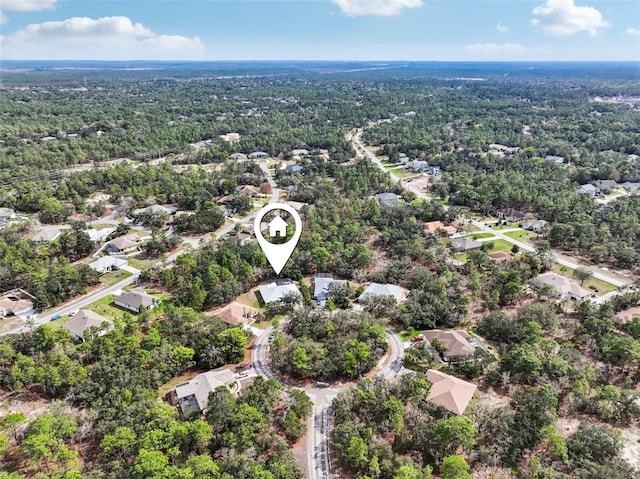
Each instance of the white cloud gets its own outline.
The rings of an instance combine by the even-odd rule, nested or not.
[[[335,3],[346,16],[362,16],[366,15],[381,16],[393,16],[399,14],[403,9],[420,7],[424,4],[422,0],[330,0]]]
[[[1,6],[2,10],[11,11],[37,11],[47,9],[53,9],[57,1],[58,0],[3,0]]]
[[[120,16],[96,18],[75,17],[60,21],[54,21],[37,24],[31,24],[22,29],[0,38],[0,50],[4,59],[67,59],[122,60],[194,60],[203,58],[205,48],[198,37],[187,37],[175,35],[158,35],[140,23],[133,23],[128,17]]]
[[[507,33],[509,29],[500,22],[499,22],[497,26],[496,27],[497,31],[501,33]]]
[[[6,24],[9,20],[9,19],[4,13],[0,11],[0,25]]]
[[[595,36],[600,28],[604,28],[610,25],[596,8],[588,6],[576,6],[573,0],[547,0],[547,2],[534,8],[532,12],[537,18],[532,19],[532,24],[541,28],[546,33],[556,36],[571,35],[583,31],[588,32],[591,36]]]
[[[489,60],[515,60],[522,59],[522,57],[530,52],[528,48],[516,43],[505,43],[501,44],[491,43],[478,43],[466,45],[465,50],[468,52],[476,59]]]
[[[632,36],[640,36],[640,30],[635,28],[628,28],[625,30],[625,34]]]

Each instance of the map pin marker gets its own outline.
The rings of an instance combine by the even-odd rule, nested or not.
[[[282,203],[274,203],[261,209],[256,216],[254,222],[254,233],[261,248],[275,272],[279,275],[286,264],[297,244],[301,235],[302,229],[302,222],[300,217],[296,211],[290,206]],[[282,210],[288,213],[293,219],[295,223],[295,231],[293,237],[285,243],[281,244],[277,244],[271,243],[264,238],[261,231],[262,218],[269,212],[275,210]],[[269,222],[269,236],[274,238],[286,236],[287,223],[278,215]]]

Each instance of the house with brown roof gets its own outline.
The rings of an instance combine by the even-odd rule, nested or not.
[[[526,214],[520,211],[513,208],[506,208],[499,211],[499,216],[504,219],[508,221],[515,222],[524,220],[526,218]]]
[[[508,252],[497,252],[489,254],[489,256],[491,260],[494,264],[500,264],[510,260],[512,258],[512,254]]]
[[[114,239],[108,243],[105,248],[109,254],[122,254],[134,251],[138,249],[140,242],[140,238],[138,234],[134,233],[128,234]]]
[[[80,310],[74,317],[65,322],[62,326],[65,330],[69,331],[77,341],[84,342],[85,340],[85,332],[91,328],[94,328],[98,329],[97,335],[103,335],[110,329],[112,329],[113,325],[108,319],[90,310]]]
[[[622,311],[616,314],[617,319],[618,318],[624,323],[631,321],[634,317],[640,319],[640,307],[634,307],[623,311]]]
[[[0,318],[13,315],[27,315],[35,311],[34,307],[36,298],[24,290],[18,288],[6,292],[0,296]]]
[[[251,196],[256,196],[260,194],[260,191],[255,187],[251,185],[244,185],[238,190],[239,194],[241,194]]]
[[[189,381],[177,385],[174,392],[174,398],[183,413],[193,412],[202,413],[206,412],[208,404],[209,393],[221,386],[228,387],[235,382],[235,376],[229,369],[222,370],[214,370],[199,374]]]
[[[465,330],[446,331],[437,329],[426,331],[423,334],[426,339],[430,342],[437,338],[446,348],[443,354],[444,359],[447,360],[454,356],[469,356],[473,354],[475,350],[474,345],[469,342],[470,336]]]
[[[452,225],[446,225],[440,221],[434,221],[425,223],[424,232],[426,234],[434,234],[445,233],[449,236],[453,235],[457,232],[457,228]]]
[[[133,290],[126,291],[119,295],[114,297],[114,303],[118,306],[134,312],[139,313],[144,310],[150,310],[157,306],[160,302],[159,299],[146,293],[145,291],[137,289],[131,289]]]
[[[237,302],[233,302],[228,305],[218,310],[215,314],[216,316],[225,322],[234,326],[247,324],[255,319],[258,314],[258,310],[244,304]]]
[[[477,389],[476,385],[446,374],[436,370],[431,369],[426,372],[427,379],[432,385],[427,396],[427,400],[448,410],[458,415],[462,415],[471,401]]]

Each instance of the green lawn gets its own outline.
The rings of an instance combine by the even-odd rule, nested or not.
[[[409,341],[422,333],[420,330],[410,332],[406,330],[402,331],[398,333],[403,342]]]
[[[538,234],[534,232],[525,230],[520,230],[518,231],[506,232],[505,235],[516,240],[526,242],[531,242],[532,239],[538,237]]]
[[[114,296],[115,295],[111,294],[100,299],[91,304],[87,309],[89,309],[109,319],[114,319],[122,317],[125,311],[117,306],[113,303]]]
[[[99,230],[101,229],[114,228],[115,225],[113,224],[95,224],[90,226],[93,229]]]
[[[134,268],[142,270],[147,268],[156,263],[159,259],[144,259],[132,258],[127,258],[128,264]]]
[[[591,290],[595,292],[594,287],[599,291],[595,294],[602,295],[617,289],[617,287],[605,281],[591,277],[587,280],[581,286],[586,289]],[[580,284],[580,281],[573,276],[575,270],[557,263],[554,263],[552,270],[575,281],[576,283]]]
[[[105,274],[100,277],[100,282],[106,286],[110,286],[131,276],[133,276],[131,272],[122,270],[124,271],[116,271],[110,272]]]
[[[493,229],[498,231],[503,230],[517,228],[519,227],[518,223],[507,223],[506,225],[500,224],[496,226],[488,225],[489,226]]]
[[[472,237],[474,239],[494,238],[495,237],[493,233],[485,233],[479,232],[481,233],[473,233],[469,235],[465,235],[468,237]]]
[[[510,251],[512,247],[512,244],[502,239],[497,239],[489,242],[493,243],[493,247],[488,251],[489,254],[497,252],[508,251]]]

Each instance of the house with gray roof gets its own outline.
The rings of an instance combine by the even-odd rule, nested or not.
[[[234,160],[239,161],[247,160],[247,155],[246,155],[242,153],[234,153],[230,155],[230,159]]]
[[[136,289],[125,291],[119,295],[114,297],[114,303],[118,306],[134,312],[139,313],[145,310],[150,310],[160,304],[160,300],[157,298],[148,294],[144,290]]]
[[[33,238],[32,236],[32,241],[38,244],[42,244],[47,243],[53,241],[59,237],[61,233],[60,229],[56,227],[45,227],[38,232]]]
[[[132,211],[132,215],[139,215],[143,214],[158,215],[162,214],[171,215],[173,214],[178,210],[174,207],[154,204],[144,208],[140,208]]]
[[[450,245],[453,248],[461,252],[469,251],[470,250],[479,249],[482,247],[482,243],[476,240],[471,237],[463,237],[461,238],[456,238],[451,240]]]
[[[599,194],[599,190],[594,185],[588,184],[583,184],[578,187],[577,190],[579,193],[588,194],[592,196],[595,196]]]
[[[288,173],[293,173],[302,172],[303,168],[302,166],[296,165],[288,165],[287,167],[286,165],[285,172]]]
[[[387,284],[371,283],[362,293],[358,299],[360,300],[369,298],[377,296],[391,296],[399,302],[405,297],[406,293],[405,289],[395,285],[391,284]]]
[[[3,223],[15,217],[15,211],[11,208],[2,207],[1,209],[0,207],[0,223]]]
[[[228,387],[235,382],[234,374],[228,369],[223,370],[214,370],[199,374],[189,381],[177,385],[175,389],[175,397],[179,407],[183,413],[193,412],[200,413],[207,412],[209,394],[221,386]]]
[[[251,153],[249,156],[250,159],[256,159],[265,158],[269,156],[268,153],[267,153],[263,151],[258,151]]]
[[[547,286],[551,288],[551,295],[556,298],[569,298],[575,300],[581,300],[592,297],[594,296],[592,292],[583,288],[575,282],[561,275],[552,272],[548,272],[539,275],[532,280],[531,284],[535,289],[540,290]]]
[[[626,182],[621,184],[622,187],[628,191],[632,193],[635,193],[640,192],[640,183],[636,182],[637,183],[630,182]]]
[[[286,295],[290,293],[294,293],[301,297],[299,290],[290,279],[282,279],[268,284],[259,286],[258,290],[265,304],[281,300]]]
[[[380,193],[375,195],[375,197],[381,205],[391,205],[397,203],[400,198],[400,196],[394,193],[390,192],[383,192],[385,193]]]
[[[552,155],[547,155],[544,157],[544,161],[553,162],[560,164],[563,164],[564,162],[564,157],[560,156]]]
[[[616,189],[618,185],[616,181],[612,180],[596,180],[595,182],[595,186],[599,192],[603,193],[607,193],[612,191]]]
[[[77,314],[63,324],[62,328],[70,332],[77,341],[83,342],[87,339],[85,336],[85,332],[91,328],[95,328],[98,330],[97,335],[102,335],[112,329],[113,325],[110,320],[90,310],[80,310]]]
[[[331,274],[327,273],[319,273],[314,276],[314,297],[316,300],[318,305],[324,306],[328,298],[329,287],[333,284],[348,286],[348,282],[345,280],[335,280]]]

